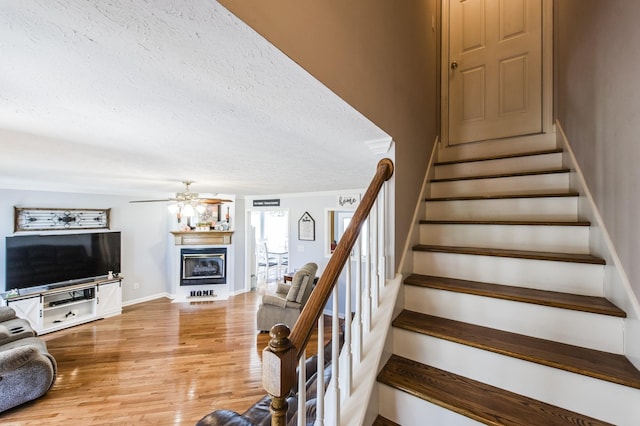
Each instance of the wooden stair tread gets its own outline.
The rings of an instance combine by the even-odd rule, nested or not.
[[[494,160],[525,157],[550,154],[561,153],[564,151],[560,148],[558,149],[544,150],[519,153],[508,154],[504,154],[492,156],[467,159],[454,160],[439,162],[435,162],[433,166],[438,166],[456,164],[475,162]]]
[[[428,202],[441,201],[455,201],[478,200],[506,199],[529,198],[548,198],[571,197],[576,197],[580,194],[577,192],[571,191],[569,192],[525,194],[517,194],[495,195],[490,194],[478,196],[468,196],[446,197],[429,197],[424,200]]]
[[[463,254],[487,256],[516,258],[538,260],[556,261],[591,264],[606,265],[605,260],[588,254],[569,253],[543,252],[507,249],[468,247],[443,246],[419,244],[413,247],[413,251],[434,252]]]
[[[414,396],[486,424],[501,425],[609,425],[604,422],[511,392],[507,391],[461,376],[407,359],[393,354],[378,376],[379,382],[406,392]]]
[[[433,224],[456,225],[519,225],[542,226],[591,226],[590,221],[537,221],[515,220],[439,220],[426,220],[420,220],[420,224]]]
[[[518,172],[497,174],[479,175],[469,176],[450,178],[432,179],[430,183],[437,183],[472,180],[487,179],[502,178],[515,177],[534,176],[556,174],[569,173],[571,169],[565,168],[560,169],[554,169],[544,170],[525,172]]]
[[[379,415],[378,415],[376,419],[374,421],[372,425],[373,426],[402,426],[394,422]]]
[[[547,340],[438,317],[405,310],[393,321],[393,326],[414,332],[442,339],[547,366],[635,388],[640,389],[640,373],[625,356]]]
[[[412,274],[404,280],[405,284],[436,289],[514,301],[599,314],[624,318],[627,314],[605,298],[600,297],[579,295],[542,290],[456,279],[452,278]]]

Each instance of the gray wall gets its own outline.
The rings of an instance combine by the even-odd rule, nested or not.
[[[175,248],[170,231],[176,229],[176,219],[169,213],[164,203],[129,203],[130,197],[88,194],[0,189],[0,291],[4,291],[5,269],[5,237],[13,234],[13,206],[26,207],[70,208],[111,208],[111,230],[122,231],[122,252],[123,300],[125,304],[144,300],[171,293],[174,269],[171,264]],[[290,214],[290,264],[294,269],[309,261],[317,262],[322,272],[329,259],[324,253],[325,209],[337,206],[337,194],[302,194],[282,196],[282,207],[288,209]],[[236,199],[231,219],[234,232],[231,249],[234,260],[234,279],[229,289],[232,294],[245,291],[249,286],[245,281],[245,244],[246,232],[243,214],[252,205],[251,200]],[[297,221],[306,210],[316,221],[316,241],[297,241]],[[357,194],[360,190],[349,190],[340,193]]]
[[[280,199],[280,207],[276,208],[270,208],[252,207],[253,198],[247,198],[246,203],[247,210],[272,210],[279,208],[289,210],[289,261],[290,269],[299,268],[308,262],[314,262],[319,265],[317,276],[321,275],[330,259],[326,254],[327,234],[327,209],[346,210],[338,205],[338,196],[350,194],[364,194],[364,189],[331,193],[317,193],[282,195],[278,196],[256,197],[254,198],[263,199],[276,198]],[[298,221],[306,211],[315,219],[316,241],[298,240]],[[339,300],[339,313],[344,313],[344,301],[345,275],[344,271],[338,282],[341,296]],[[332,298],[328,298],[328,311],[332,311]],[[353,309],[355,305],[355,286],[352,290]]]
[[[13,222],[14,206],[25,207],[68,208],[111,208],[111,230],[122,231],[122,249],[123,301],[143,300],[167,292],[169,288],[166,278],[166,247],[168,242],[169,216],[166,207],[163,203],[155,204],[129,204],[129,198],[114,196],[34,191],[0,190],[0,290],[4,290],[5,270],[5,237],[13,234]]]
[[[640,140],[640,3],[636,0],[557,0],[555,4],[555,19],[556,115],[568,138],[636,296],[640,296],[640,263],[637,258],[640,251],[640,236],[636,220],[640,206]]]

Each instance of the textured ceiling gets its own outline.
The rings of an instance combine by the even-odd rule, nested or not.
[[[112,0],[107,2],[96,0],[0,0],[0,187],[4,188],[123,194],[154,197],[182,190],[181,180],[194,180],[193,191],[245,195],[276,194],[364,187],[374,172],[377,157],[367,144],[389,141],[390,137],[339,98],[214,0]]]

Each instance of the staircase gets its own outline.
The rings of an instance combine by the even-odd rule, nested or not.
[[[640,373],[624,356],[623,329],[626,314],[603,297],[604,260],[589,254],[590,224],[578,218],[578,194],[570,189],[570,170],[563,166],[563,152],[555,148],[555,141],[542,136],[474,144],[441,150],[430,182],[425,217],[420,223],[420,243],[413,248],[413,273],[404,280],[404,309],[392,324],[393,354],[378,375],[378,425],[465,425],[469,424],[522,425],[636,425],[640,424]]]

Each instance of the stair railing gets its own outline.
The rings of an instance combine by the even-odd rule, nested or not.
[[[333,293],[332,346],[332,378],[326,393],[332,395],[330,418],[326,418],[327,424],[339,425],[340,403],[352,390],[352,366],[353,356],[359,362],[363,356],[363,338],[372,325],[372,313],[378,302],[378,294],[386,279],[387,269],[387,245],[386,241],[387,211],[385,184],[392,176],[394,167],[390,159],[385,158],[379,162],[373,178],[318,282],[292,330],[283,324],[277,324],[270,331],[271,340],[263,352],[263,386],[272,399],[270,409],[272,416],[271,426],[283,426],[287,424],[286,414],[288,409],[287,398],[296,381],[296,365],[299,365],[298,388],[298,425],[306,425],[305,412],[305,350],[315,326],[318,330],[318,376],[316,402],[316,424],[325,425],[325,388],[323,380],[324,362],[324,319],[323,312],[329,298]],[[344,341],[341,354],[338,336],[340,331],[339,320],[339,290],[336,283],[346,265],[344,332]],[[356,260],[355,282],[355,314],[351,313],[352,273],[351,260],[352,254]],[[363,257],[358,243],[362,227],[366,226],[367,252]],[[364,268],[361,260],[364,256]]]

